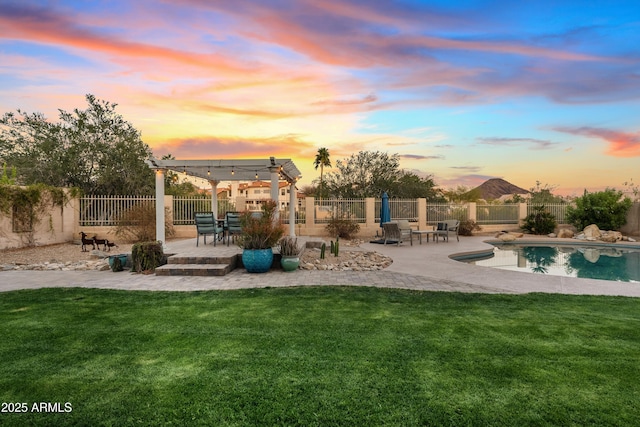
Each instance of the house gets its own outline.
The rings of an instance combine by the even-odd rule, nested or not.
[[[245,199],[246,203],[246,210],[253,211],[257,211],[261,209],[261,205],[266,201],[271,199],[271,183],[263,181],[254,181],[247,183],[240,183],[237,192],[237,196]],[[279,182],[278,202],[281,210],[289,207],[290,199],[290,185],[285,182]],[[296,192],[296,197],[299,206],[301,202],[300,193]]]

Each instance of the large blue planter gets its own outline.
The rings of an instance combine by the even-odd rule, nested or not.
[[[273,252],[271,248],[266,249],[244,249],[242,255],[242,262],[247,271],[251,273],[264,273],[270,270],[273,260]]]

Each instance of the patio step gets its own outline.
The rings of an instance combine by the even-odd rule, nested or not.
[[[168,257],[167,264],[156,269],[156,275],[163,276],[223,276],[227,274],[238,266],[237,255],[222,255],[218,256],[186,254],[176,254]]]
[[[171,264],[166,264],[155,269],[155,274],[158,276],[223,276],[229,273],[232,269],[230,264],[194,264],[175,263]]]

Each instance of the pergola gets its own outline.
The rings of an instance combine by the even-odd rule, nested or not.
[[[290,184],[289,234],[295,237],[295,211],[296,197],[295,184],[301,177],[300,172],[291,159],[278,159],[271,157],[267,159],[234,159],[212,160],[164,160],[152,158],[147,161],[148,166],[156,171],[156,201],[163,200],[165,191],[164,184],[164,178],[167,170],[184,173],[188,175],[208,180],[212,187],[212,212],[217,213],[218,204],[217,197],[217,185],[222,181],[240,181],[269,180],[271,184],[271,199],[278,203],[279,182],[283,180]],[[165,232],[164,227],[165,219],[163,203],[156,202],[156,239],[165,242]]]

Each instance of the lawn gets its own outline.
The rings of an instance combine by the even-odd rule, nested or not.
[[[640,299],[626,298],[552,295],[496,295],[419,292],[367,288],[321,287],[189,293],[138,292],[80,289],[27,290],[0,294],[0,379],[1,425],[218,425],[364,425],[492,425],[499,426],[548,425],[640,425]],[[14,411],[25,403],[26,414]]]

